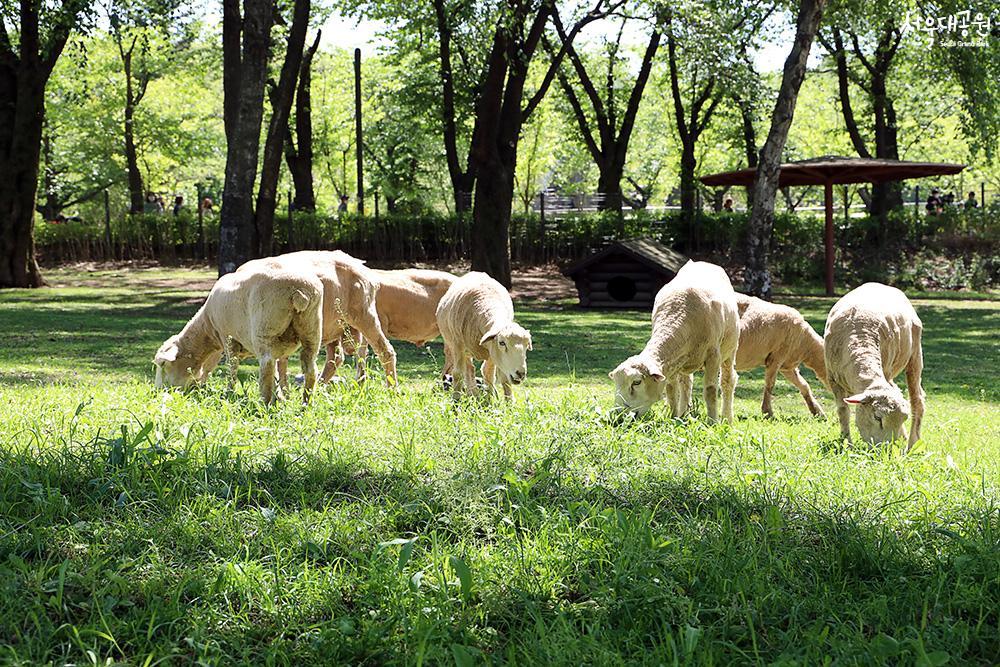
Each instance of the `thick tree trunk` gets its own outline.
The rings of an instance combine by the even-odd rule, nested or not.
[[[255,213],[255,223],[258,239],[258,256],[269,256],[273,254],[273,237],[277,190],[284,145],[295,88],[301,66],[311,5],[310,0],[295,0],[293,12],[293,21],[289,32],[285,56],[278,84],[272,96],[272,111],[263,154],[259,187]]]
[[[294,209],[298,211],[315,211],[316,205],[313,176],[313,144],[311,114],[311,71],[312,63],[320,42],[321,33],[318,32],[314,42],[303,56],[295,102],[296,109],[295,130],[297,145],[293,142],[290,127],[286,137],[286,145],[285,150],[286,162],[294,184]]]
[[[754,186],[753,205],[749,226],[748,252],[745,276],[747,293],[769,299],[772,291],[772,280],[768,264],[775,203],[781,157],[793,118],[798,92],[805,77],[808,56],[826,4],[826,0],[802,0],[797,17],[797,33],[790,53],[785,63],[781,84],[772,117],[770,131],[760,153]]]
[[[599,171],[598,190],[603,196],[600,202],[599,209],[603,211],[621,213],[623,204],[623,193],[621,185],[624,172],[624,161],[619,160],[615,154],[598,163]]]
[[[509,289],[511,285],[511,271],[509,245],[509,233],[514,190],[514,165],[505,165],[498,155],[479,166],[479,176],[476,180],[474,214],[474,233],[471,239],[471,262],[473,270],[485,272]]]
[[[231,272],[256,255],[259,246],[253,210],[254,185],[256,180],[271,27],[274,13],[273,3],[268,0],[244,0],[245,16],[240,18],[239,0],[225,0],[223,33],[225,102],[224,107],[227,142],[227,156],[222,208],[220,212],[219,269],[220,276]]]
[[[41,139],[44,113],[44,95],[45,77],[29,68],[22,68],[17,79],[13,96],[12,113],[3,113],[0,120],[9,121],[0,128],[0,141],[5,149],[4,159],[0,161],[0,287],[38,287],[44,284],[36,262],[33,232],[35,205],[39,171]]]
[[[691,220],[695,213],[697,193],[697,182],[695,176],[697,161],[695,153],[696,137],[682,143],[679,178],[680,184],[680,195],[681,217],[686,220]]]

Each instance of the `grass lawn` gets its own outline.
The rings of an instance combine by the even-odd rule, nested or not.
[[[243,366],[241,386],[231,395],[217,373],[207,388],[186,394],[153,390],[150,361],[157,346],[195,311],[212,277],[204,271],[152,270],[47,273],[56,288],[0,294],[0,663],[50,663],[457,664],[792,663],[993,664],[1000,662],[1000,382],[1000,301],[989,295],[914,300],[925,327],[925,387],[928,397],[923,440],[912,454],[840,445],[831,396],[804,370],[830,417],[813,421],[795,389],[779,378],[773,421],[758,417],[762,372],[741,374],[734,426],[669,420],[661,408],[647,421],[614,427],[602,419],[612,402],[608,370],[642,347],[648,334],[647,313],[589,312],[549,301],[517,304],[519,320],[534,332],[528,377],[512,405],[456,404],[435,386],[441,342],[424,351],[398,343],[401,391],[395,396],[378,385],[326,388],[306,410],[295,399],[269,410],[256,402],[255,366]],[[784,297],[820,330],[832,299]]]

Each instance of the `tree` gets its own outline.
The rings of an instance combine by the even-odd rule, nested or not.
[[[316,207],[316,200],[313,176],[313,138],[312,115],[312,63],[320,42],[321,31],[317,31],[314,42],[304,53],[300,70],[295,98],[295,132],[293,137],[291,122],[287,124],[287,130],[285,140],[285,160],[293,181],[294,189],[293,208],[299,211],[314,211]]]
[[[796,21],[796,36],[784,66],[781,82],[771,119],[770,130],[759,155],[753,194],[753,202],[748,229],[748,251],[745,275],[747,293],[769,299],[773,288],[768,264],[776,194],[782,153],[794,115],[799,90],[805,77],[809,53],[826,5],[826,0],[801,0]]]
[[[255,224],[258,241],[257,251],[261,257],[272,254],[274,219],[278,183],[285,139],[288,132],[289,117],[302,60],[311,7],[311,0],[295,0],[293,7],[293,17],[287,40],[287,44],[278,83],[271,82],[271,114],[262,158],[260,180],[255,212]]]
[[[689,217],[694,213],[697,190],[696,172],[698,163],[697,154],[698,143],[728,91],[735,87],[745,70],[744,55],[749,45],[758,39],[760,28],[773,11],[773,3],[734,3],[716,0],[705,4],[686,3],[665,12],[665,27],[670,88],[677,134],[681,145],[680,168],[680,195],[682,216]]]
[[[42,131],[45,107],[45,88],[52,71],[87,3],[83,0],[64,0],[53,7],[46,7],[43,16],[41,0],[20,0],[16,19],[8,14],[7,2],[0,9],[0,135],[0,287],[37,287],[44,284],[35,259],[34,238],[35,201],[38,183]]]
[[[888,80],[903,36],[895,13],[903,8],[882,3],[877,14],[877,25],[871,27],[871,7],[866,5],[863,16],[858,18],[859,27],[855,28],[842,18],[839,25],[831,25],[829,38],[819,33],[818,38],[835,62],[838,82],[838,94],[845,125],[855,151],[861,158],[899,159],[897,117],[894,101],[888,90]],[[883,216],[889,211],[902,205],[901,191],[898,181],[873,185],[870,210],[873,215]],[[867,141],[862,135],[850,97],[850,87],[852,83],[866,93],[873,117],[872,144],[874,150],[869,150]],[[861,67],[861,71],[851,67],[848,58],[848,46],[853,57]],[[864,43],[873,43],[872,52],[866,53]]]
[[[620,82],[623,63],[620,53],[626,21],[622,20],[615,40],[607,42],[607,67],[605,72],[603,97],[590,76],[583,60],[571,42],[567,44],[565,32],[559,29],[561,24],[556,24],[560,39],[589,104],[587,111],[563,70],[558,71],[558,79],[569,103],[586,147],[599,170],[598,191],[603,194],[600,208],[621,213],[623,203],[622,182],[630,143],[638,111],[661,39],[661,33],[655,26],[652,30],[637,73],[624,102],[624,108],[619,122],[619,108],[624,87]]]
[[[476,111],[476,129],[472,138],[471,159],[476,175],[472,230],[471,259],[473,270],[485,272],[506,286],[510,286],[509,230],[514,193],[514,177],[517,160],[517,144],[523,125],[537,107],[556,73],[566,50],[583,27],[619,8],[625,0],[600,0],[567,31],[562,27],[556,5],[549,0],[534,3],[529,0],[506,0],[505,10],[496,28]],[[551,60],[538,88],[525,104],[525,85],[531,64],[550,18],[564,36],[563,45]]]
[[[240,0],[223,0],[223,61],[224,115],[227,143],[226,172],[222,206],[220,214],[219,267],[220,276],[233,271],[257,254],[259,243],[253,208],[254,185],[256,181],[271,30],[276,9],[272,0],[244,0],[241,11]]]

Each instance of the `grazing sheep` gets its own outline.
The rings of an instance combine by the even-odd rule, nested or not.
[[[498,282],[484,273],[472,272],[454,281],[441,300],[436,311],[437,322],[444,341],[445,367],[454,369],[453,393],[458,396],[463,388],[468,395],[475,396],[479,391],[476,381],[473,359],[484,360],[482,371],[484,380],[493,392],[498,375],[506,398],[511,400],[513,384],[520,384],[526,376],[526,352],[532,349],[531,333],[514,322],[513,303],[507,290]]]
[[[736,297],[740,318],[740,335],[736,361],[736,370],[740,372],[765,366],[765,383],[761,411],[768,417],[773,416],[771,400],[776,377],[779,372],[799,390],[813,416],[823,417],[824,413],[799,371],[798,366],[802,364],[811,369],[823,383],[827,384],[823,340],[796,309],[738,293]]]
[[[357,331],[374,349],[384,368],[389,386],[396,387],[396,358],[395,351],[383,332],[376,310],[376,295],[380,284],[373,272],[360,261],[340,251],[299,251],[257,261],[266,262],[274,266],[288,267],[313,273],[319,278],[323,287],[323,327],[322,340],[324,344],[341,340],[347,327]],[[287,361],[283,359],[279,365],[279,374],[283,387],[287,382]]]
[[[316,381],[316,359],[321,341],[323,297],[323,285],[313,274],[272,266],[256,260],[243,266],[239,271],[223,276],[217,281],[204,304],[180,332],[166,340],[155,355],[157,388],[165,385],[186,387],[203,381],[228,350],[231,360],[249,356],[258,357],[260,364],[260,394],[266,404],[273,403],[276,360],[285,358],[301,345],[301,360],[305,377],[303,398],[307,403]],[[231,364],[231,381],[235,367]]]
[[[895,288],[877,283],[867,283],[848,293],[833,306],[827,320],[824,339],[826,365],[830,387],[836,399],[842,435],[850,440],[850,405],[856,406],[856,424],[863,439],[871,444],[905,438],[904,422],[912,414],[912,426],[904,453],[919,439],[925,398],[921,383],[923,363],[921,342],[922,323],[904,293]],[[905,369],[909,396],[908,403],[893,380]]]
[[[666,397],[674,416],[683,416],[689,410],[692,385],[692,372],[704,370],[704,396],[709,419],[714,421],[718,418],[717,395],[721,376],[723,417],[730,422],[733,418],[733,403],[736,380],[735,360],[739,341],[739,318],[735,294],[727,274],[718,266],[703,262],[689,262],[657,293],[652,314],[652,336],[642,352],[626,360],[608,375],[616,384],[616,412],[630,411],[638,415],[646,413],[654,403]]]
[[[415,269],[400,270],[372,270],[379,280],[380,285],[376,298],[376,308],[383,331],[388,338],[407,341],[421,347],[427,342],[436,338],[440,335],[436,314],[437,307],[446,292],[458,278],[452,274],[442,271]],[[341,340],[332,342],[327,347],[327,362],[322,373],[321,381],[328,382],[342,364],[345,354],[357,354],[358,374],[359,381],[364,380],[367,345],[359,331],[353,330]],[[449,373],[452,369],[445,367],[444,374]]]

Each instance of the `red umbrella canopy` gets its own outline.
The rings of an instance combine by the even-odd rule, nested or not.
[[[812,185],[860,183],[878,183],[931,176],[957,174],[966,167],[960,164],[904,161],[884,159],[854,158],[839,156],[823,156],[780,165],[779,187]],[[749,186],[753,184],[756,174],[756,168],[750,168],[706,176],[700,179],[705,185],[712,186],[734,185]]]

